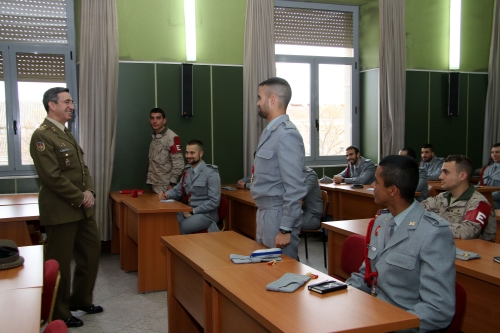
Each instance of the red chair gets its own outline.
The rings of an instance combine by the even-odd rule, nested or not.
[[[362,235],[352,235],[347,237],[343,244],[342,248],[340,264],[342,269],[343,270],[350,275],[355,272],[359,272],[359,268],[360,268],[363,262],[364,258],[364,250],[366,246],[366,237]],[[340,278],[344,281],[346,279]]]
[[[68,333],[68,329],[65,323],[61,320],[54,320],[46,326],[43,332],[44,333]]]
[[[60,280],[59,265],[57,261],[53,259],[49,259],[44,263],[44,267],[43,286],[42,295],[41,314],[42,326],[47,323],[51,323],[52,319],[52,315],[53,311],[59,283]]]
[[[225,223],[224,221],[227,215],[229,202],[227,198],[221,196],[220,201],[220,203],[218,209],[218,216],[219,222],[218,220],[218,225],[222,223],[222,228],[220,228],[220,231],[224,231],[225,227]],[[193,232],[193,234],[203,233],[207,233],[208,231],[207,229],[203,229],[196,232]]]
[[[444,332],[447,333],[456,333],[460,332],[462,325],[465,313],[466,303],[467,297],[465,289],[457,281],[455,290],[456,294],[455,314],[451,323]]]

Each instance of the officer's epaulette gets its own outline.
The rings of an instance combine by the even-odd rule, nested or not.
[[[36,129],[40,131],[45,131],[48,127],[47,125],[43,124]]]
[[[283,122],[285,125],[285,129],[297,129],[293,122],[289,120]]]
[[[436,157],[435,155],[435,160],[438,161],[444,161],[445,158],[443,157]]]
[[[390,213],[390,211],[386,208],[378,210],[375,216],[378,216],[383,214]]]
[[[373,160],[369,159],[365,159],[366,162],[371,162]]]
[[[210,164],[206,164],[206,166],[210,168],[218,171],[218,166]]]
[[[191,168],[192,167],[191,164],[186,164],[184,168],[185,169]]]
[[[425,219],[433,225],[435,226],[442,227],[446,227],[450,226],[450,224],[447,220],[432,212],[425,211],[423,215]]]

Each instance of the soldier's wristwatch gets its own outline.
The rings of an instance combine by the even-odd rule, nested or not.
[[[292,230],[288,230],[282,229],[280,227],[280,232],[283,234],[287,234],[292,232]]]

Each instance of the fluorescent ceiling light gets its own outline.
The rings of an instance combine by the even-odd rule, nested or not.
[[[186,44],[186,57],[187,61],[196,61],[196,36],[195,13],[195,0],[184,0],[184,12],[185,22]]]
[[[460,69],[460,52],[461,30],[461,0],[450,0],[450,33],[449,56],[449,69],[456,70]]]

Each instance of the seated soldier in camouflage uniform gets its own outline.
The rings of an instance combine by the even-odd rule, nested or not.
[[[495,214],[489,202],[483,195],[476,191],[473,185],[469,183],[473,170],[472,163],[466,156],[460,155],[450,155],[445,159],[440,177],[442,188],[448,190],[434,197],[430,197],[421,203],[424,208],[439,215],[449,221],[455,238],[468,239],[480,238],[486,240],[494,240],[496,235],[496,219]]]

